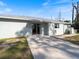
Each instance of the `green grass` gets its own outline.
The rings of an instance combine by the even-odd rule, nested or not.
[[[12,38],[4,39],[0,39],[0,47],[1,45],[0,50],[0,59],[33,59],[33,57],[29,48],[26,38],[22,37],[18,38]],[[1,46],[3,45],[9,45],[7,46]]]
[[[65,36],[65,40],[75,44],[79,45],[79,35],[74,35],[76,36],[66,37]]]

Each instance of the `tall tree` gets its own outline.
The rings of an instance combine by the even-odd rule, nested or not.
[[[77,2],[77,5],[72,4],[73,8],[72,13],[72,19],[73,27],[78,30],[79,30],[79,2]],[[74,10],[75,8],[76,12],[75,20],[73,20],[74,18]]]

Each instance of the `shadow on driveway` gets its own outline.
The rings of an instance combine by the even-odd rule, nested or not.
[[[53,59],[79,59],[79,46],[73,44],[62,40],[58,38],[54,37],[46,37],[38,35],[34,35],[30,37],[28,41],[32,52],[35,59],[50,59],[48,58]]]

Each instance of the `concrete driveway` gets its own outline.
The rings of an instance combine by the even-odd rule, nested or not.
[[[73,44],[62,40],[54,37],[49,37],[37,35],[32,35],[34,36],[31,36],[28,38],[28,42],[31,50],[34,57],[34,59],[79,59],[79,46]]]

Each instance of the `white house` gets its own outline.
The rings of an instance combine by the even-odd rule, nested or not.
[[[0,16],[0,38],[7,38],[19,36],[24,36],[36,34],[45,35],[51,36],[56,35],[63,35],[65,33],[66,29],[68,29],[72,32],[70,33],[74,33],[74,29],[70,26],[72,24],[67,22],[61,21],[53,20],[41,18],[32,17],[24,16]]]

